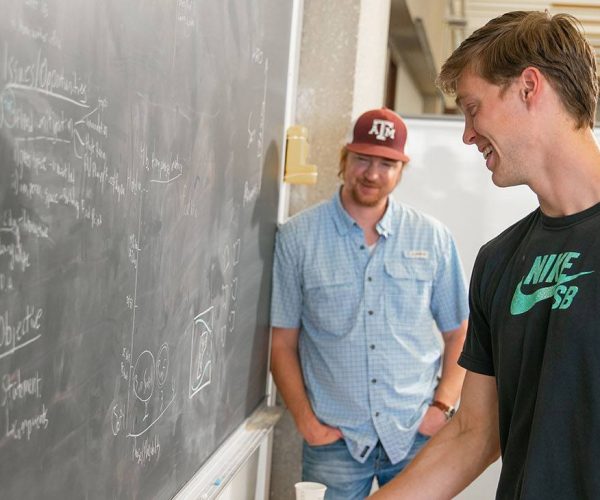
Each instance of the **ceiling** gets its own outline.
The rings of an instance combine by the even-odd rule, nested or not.
[[[420,0],[391,0],[390,28],[389,33],[390,48],[404,60],[416,86],[424,97],[441,96],[434,85],[435,77],[443,61],[462,40],[476,29],[482,26],[491,19],[509,11],[518,10],[547,10],[552,13],[564,12],[574,15],[582,24],[585,35],[596,52],[596,58],[600,77],[600,0],[579,1],[575,0],[562,0],[558,1],[538,0],[521,1],[515,0],[428,0],[432,4],[445,3],[445,17],[436,22],[426,18],[421,8],[420,13],[415,14],[418,10],[415,6]],[[435,44],[436,36],[430,32],[436,29],[443,31],[446,39],[442,51],[431,50],[431,44]],[[454,107],[453,101],[444,98],[446,110],[451,112]]]

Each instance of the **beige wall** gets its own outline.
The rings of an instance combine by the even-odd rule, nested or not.
[[[423,97],[414,83],[410,74],[407,69],[405,64],[401,59],[396,60],[397,68],[397,75],[395,99],[395,109],[401,116],[418,115],[422,114],[424,105]]]
[[[434,61],[437,71],[441,66],[442,62],[446,59],[448,47],[446,39],[448,35],[446,28],[445,18],[447,13],[446,8],[447,0],[406,0],[407,5],[413,19],[420,18],[423,22]]]
[[[387,63],[387,53],[388,29],[390,13],[390,0],[363,0],[361,4],[357,48],[354,88],[352,119],[356,118],[364,111],[382,106],[384,100],[385,78]]]
[[[342,2],[324,2],[320,0],[305,0],[296,112],[296,122],[306,126],[309,131],[309,162],[318,166],[318,181],[316,186],[291,186],[289,212],[293,214],[306,207],[330,197],[338,182],[337,173],[340,147],[344,144],[347,132],[353,119],[364,110],[383,105],[386,52],[390,7],[390,0],[346,0]]]

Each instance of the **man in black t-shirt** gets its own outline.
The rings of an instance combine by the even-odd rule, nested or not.
[[[497,187],[526,184],[538,197],[540,207],[485,245],[478,254],[471,281],[469,330],[459,364],[468,369],[457,414],[428,444],[404,472],[375,494],[373,498],[452,499],[502,453],[502,467],[496,499],[600,499],[600,321],[597,317],[600,306],[600,150],[592,133],[598,92],[594,52],[581,33],[578,22],[570,15],[535,12],[510,12],[491,21],[466,39],[445,63],[437,81],[444,92],[453,94],[465,117],[464,143],[478,147]]]

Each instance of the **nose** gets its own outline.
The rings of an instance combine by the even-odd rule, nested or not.
[[[379,166],[381,162],[377,159],[376,158],[372,158],[367,167],[364,174],[366,178],[376,178],[379,173]]]
[[[466,118],[465,119],[464,130],[462,138],[463,142],[467,145],[471,145],[475,143],[476,133],[471,121]]]

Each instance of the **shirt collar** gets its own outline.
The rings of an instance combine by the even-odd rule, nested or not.
[[[341,200],[341,188],[336,191],[331,201],[332,207],[332,215],[337,230],[340,235],[346,235],[356,223],[352,217],[347,212],[343,206]],[[386,238],[393,233],[393,225],[394,215],[398,208],[396,201],[389,195],[387,209],[383,216],[377,224],[376,229],[378,233]]]
[[[383,216],[377,224],[376,228],[379,234],[387,238],[391,234],[393,234],[393,221],[397,218],[396,213],[398,209],[398,205],[392,196],[388,196],[388,204],[385,212]]]

